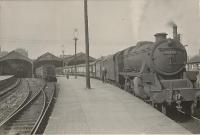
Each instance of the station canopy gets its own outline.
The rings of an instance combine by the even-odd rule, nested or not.
[[[0,58],[0,62],[6,61],[9,60],[18,60],[25,61],[29,63],[32,63],[32,60],[27,57],[23,55],[18,52],[14,51],[11,51],[11,52],[4,56]]]
[[[200,63],[200,55],[195,55],[195,56],[191,58],[188,62],[188,64],[193,64]]]
[[[57,67],[63,66],[62,65],[62,59],[57,57],[54,55],[48,52],[44,54],[37,58],[34,62],[34,66],[37,67],[38,67],[45,64],[52,64],[56,66]]]
[[[85,53],[81,52],[79,54],[78,52],[75,58],[75,55],[72,56],[64,59],[65,65],[69,65],[67,66],[78,64],[84,64],[85,63],[86,55]],[[89,58],[89,62],[92,62],[96,60],[96,59],[90,56]]]

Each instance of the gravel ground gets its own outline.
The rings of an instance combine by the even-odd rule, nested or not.
[[[21,83],[17,88],[16,86],[16,90],[11,94],[4,98],[0,100],[0,123],[11,114],[23,103],[25,99],[28,95],[29,92],[27,88],[28,88],[27,82],[24,80],[23,79]]]

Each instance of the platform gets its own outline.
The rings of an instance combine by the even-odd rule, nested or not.
[[[13,77],[13,75],[6,75],[4,76],[0,76],[0,81],[5,80],[9,78]]]
[[[161,133],[170,134],[189,134],[191,133],[149,105],[145,103],[141,100],[122,90],[116,87],[109,84],[102,83],[102,82],[91,78],[91,84],[92,88],[91,90],[85,89],[85,78],[79,76],[78,79],[74,79],[74,77],[70,77],[70,80],[63,77],[58,77],[58,82],[60,89],[54,109],[50,118],[44,134],[71,134],[75,133],[88,134],[108,133],[117,134],[125,133],[138,134],[163,134]]]

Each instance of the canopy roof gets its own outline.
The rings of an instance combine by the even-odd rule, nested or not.
[[[200,55],[195,55],[195,56],[191,58],[188,62],[190,64],[200,63]]]
[[[52,54],[48,52],[42,55],[36,59],[37,63],[39,61],[63,61],[61,59]]]
[[[61,66],[62,64],[62,59],[57,57],[54,55],[48,52],[44,54],[37,58],[34,62],[34,67],[38,67],[45,64],[52,64],[56,66],[57,67]]]
[[[14,51],[12,51],[10,52],[6,55],[0,58],[0,62],[8,60],[21,60],[26,61],[30,63],[33,61],[27,57],[23,55],[18,52]]]
[[[64,59],[64,62],[68,65],[80,64],[84,64],[85,63],[86,55],[85,53],[81,52],[76,54],[76,59],[74,54],[73,56],[72,56]],[[96,59],[90,56],[89,58],[89,62],[92,62],[96,60]]]

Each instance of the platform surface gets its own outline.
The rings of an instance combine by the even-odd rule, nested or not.
[[[125,133],[142,134],[153,134],[155,133],[160,134],[164,133],[165,134],[189,134],[191,133],[149,105],[145,103],[141,100],[122,90],[116,87],[109,84],[102,83],[102,82],[91,78],[91,84],[92,88],[91,90],[85,89],[85,78],[79,77],[75,80],[74,77],[70,77],[70,80],[63,77],[58,77],[58,82],[60,89],[52,114],[50,118],[44,134],[71,134],[75,133],[88,134],[108,133],[117,134]]]
[[[3,76],[0,76],[0,81],[5,80],[12,77],[12,75],[7,75]]]

